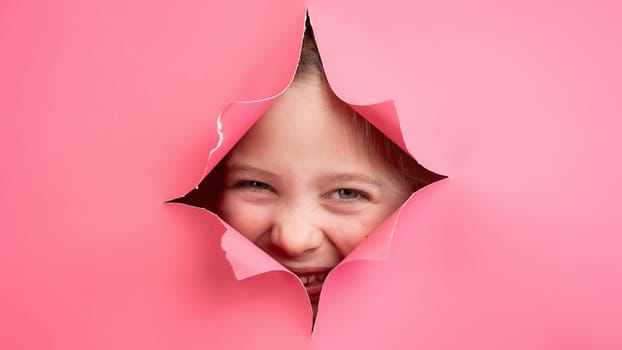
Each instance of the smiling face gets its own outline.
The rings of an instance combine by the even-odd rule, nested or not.
[[[332,93],[320,79],[298,78],[278,99],[239,142],[223,161],[225,185],[218,208],[219,215],[231,226],[301,278],[313,303],[317,302],[325,275],[408,198],[412,191],[412,187],[386,167],[384,160],[373,159],[363,138],[350,120],[352,111]]]

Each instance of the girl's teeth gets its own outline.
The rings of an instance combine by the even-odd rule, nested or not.
[[[324,282],[324,281],[327,276],[326,272],[321,274],[302,275],[298,275],[301,281],[304,285],[310,284],[316,282],[320,283]]]

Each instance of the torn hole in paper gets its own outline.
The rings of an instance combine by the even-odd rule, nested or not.
[[[414,192],[445,177],[427,170],[406,152],[394,106],[391,101],[369,106],[353,106],[342,101],[333,92],[325,78],[322,63],[309,25],[305,35],[297,72],[292,84],[275,100],[224,157],[207,175],[195,190],[173,201],[204,208],[217,214],[230,226],[297,277],[306,290],[315,319],[324,282],[333,268],[340,264],[366,237],[381,227],[388,232],[386,242],[359,256],[381,260],[388,256],[391,233],[398,215],[393,215]],[[222,147],[223,140],[230,135],[224,135],[222,115],[218,118],[219,145],[210,154]],[[265,265],[255,264],[249,257],[247,271],[255,266],[265,266],[254,274],[266,272]],[[233,266],[233,260],[246,257],[231,257],[235,252],[226,252]],[[393,224],[383,224],[391,216]],[[243,276],[253,275],[252,271]]]

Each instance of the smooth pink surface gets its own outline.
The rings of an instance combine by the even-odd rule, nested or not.
[[[281,1],[252,2],[81,2],[27,3],[7,0],[0,5],[0,136],[3,162],[0,273],[0,347],[8,349],[346,349],[622,349],[622,257],[622,225],[619,216],[622,169],[619,163],[622,68],[620,5],[604,1],[564,2],[560,1],[390,2],[371,8],[351,0]],[[202,178],[211,150],[219,143],[215,120],[230,102],[269,99],[287,86],[295,69],[306,5],[310,13],[331,87],[347,102],[361,106],[394,100],[406,147],[429,169],[450,177],[416,193],[403,208],[393,232],[388,262],[354,260],[343,264],[328,277],[312,337],[309,304],[300,283],[287,272],[272,272],[238,281],[220,245],[226,229],[208,211],[163,203],[192,189]]]

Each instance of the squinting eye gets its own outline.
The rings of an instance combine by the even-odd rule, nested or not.
[[[271,190],[271,187],[267,184],[262,182],[250,180],[244,180],[242,181],[238,181],[235,185],[235,187],[248,187],[255,190]]]
[[[348,200],[352,199],[356,199],[360,197],[362,197],[361,193],[355,190],[349,189],[344,189],[337,189],[336,193],[340,200],[341,199]]]

